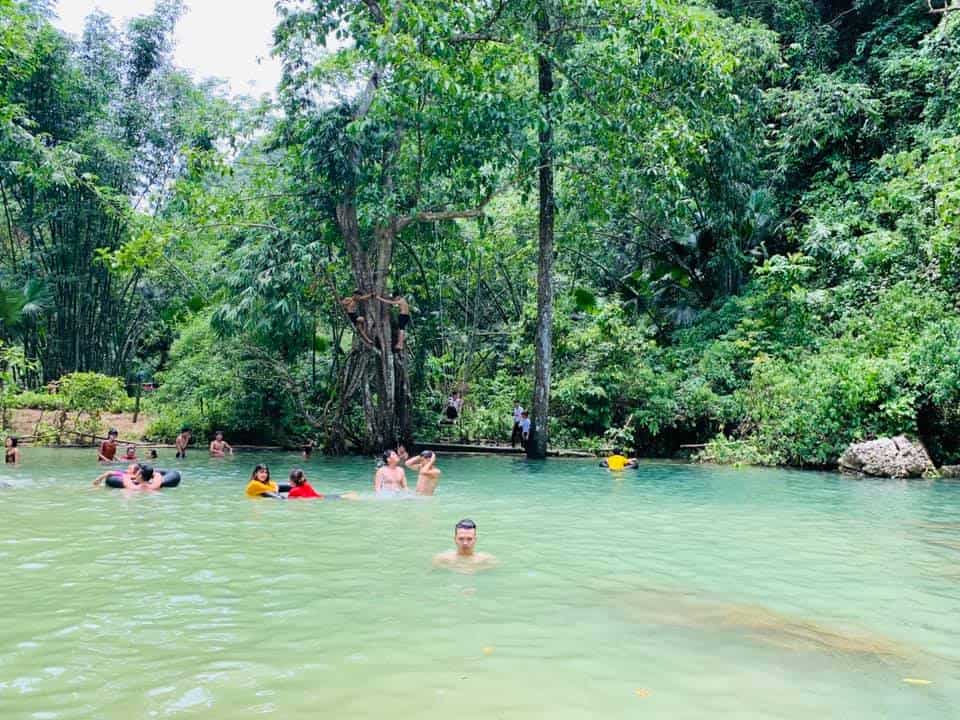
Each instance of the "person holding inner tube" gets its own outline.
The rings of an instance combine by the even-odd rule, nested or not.
[[[175,470],[163,471],[155,469],[150,465],[134,463],[128,466],[126,472],[115,471],[107,472],[95,479],[93,485],[97,487],[104,483],[108,488],[113,488],[140,491],[153,491],[165,488],[173,488],[179,485],[181,478],[180,473]]]
[[[269,468],[266,464],[257,464],[252,472],[245,493],[249,497],[269,497],[277,499],[285,499],[281,492],[288,492],[290,488],[289,485],[281,486],[271,480]]]
[[[105,483],[108,479],[112,479],[116,482],[122,483],[122,487],[131,487],[135,482],[135,478],[139,475],[140,467],[138,463],[132,463],[124,470],[111,470],[103,473],[96,478],[92,482],[93,487],[99,487]]]

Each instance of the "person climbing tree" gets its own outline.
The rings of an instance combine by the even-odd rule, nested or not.
[[[341,300],[340,301],[352,324],[363,339],[369,345],[373,345],[373,342],[366,332],[366,319],[360,312],[360,303],[373,297],[373,293],[361,294],[359,289],[354,291],[352,295]]]
[[[405,333],[405,329],[409,323],[411,318],[409,305],[405,298],[400,295],[396,292],[388,296],[378,296],[379,300],[389,305],[397,306],[399,312],[398,319],[398,327],[397,340],[393,349],[396,351],[402,351],[404,347]]]

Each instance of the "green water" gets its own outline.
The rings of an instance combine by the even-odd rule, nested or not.
[[[960,482],[852,481],[828,474],[724,469],[653,463],[617,478],[587,462],[444,457],[438,496],[427,499],[332,502],[248,500],[242,490],[254,462],[268,460],[275,478],[302,461],[295,455],[245,454],[218,462],[196,455],[178,465],[185,477],[180,488],[150,495],[88,489],[98,471],[89,452],[28,450],[24,467],[0,470],[0,528],[0,718],[316,718],[636,718],[953,718],[960,706]],[[431,556],[452,547],[452,525],[466,515],[480,525],[478,549],[496,554],[502,566],[473,576],[431,569]],[[371,491],[373,465],[368,460],[315,458],[304,465],[317,489]],[[904,677],[931,681],[929,685],[907,684]]]

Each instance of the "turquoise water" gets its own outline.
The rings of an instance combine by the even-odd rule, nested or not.
[[[26,449],[24,467],[0,470],[10,487],[0,491],[0,718],[367,718],[638,718],[953,718],[960,702],[960,482],[851,481],[830,474],[728,469],[654,463],[616,477],[589,462],[556,460],[543,464],[503,458],[441,457],[443,475],[435,498],[333,502],[247,500],[242,490],[254,462],[268,460],[276,478],[302,462],[296,455],[246,454],[217,462],[197,454],[177,465],[186,478],[180,488],[150,495],[88,488],[98,470],[89,452]],[[451,548],[453,524],[467,515],[479,524],[478,549],[497,555],[501,567],[471,576],[431,568],[432,555]],[[303,464],[317,489],[371,491],[373,464],[367,460],[317,458]]]

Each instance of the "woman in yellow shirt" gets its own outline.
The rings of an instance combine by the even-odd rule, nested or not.
[[[253,471],[246,489],[246,495],[249,497],[270,497],[278,499],[284,499],[281,494],[282,488],[270,479],[270,472],[268,466],[264,464],[257,464]]]

